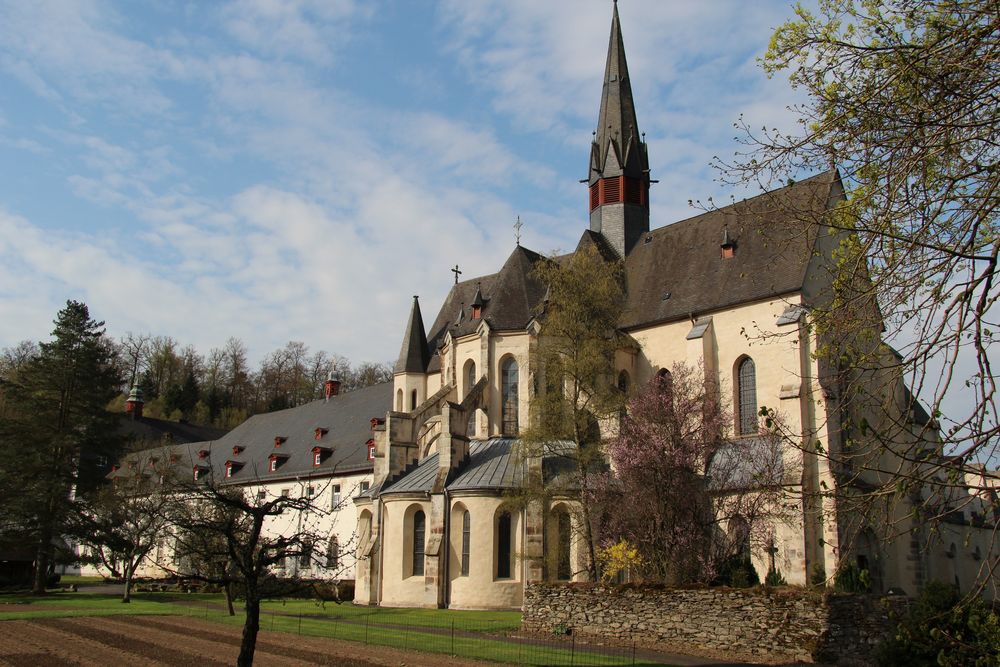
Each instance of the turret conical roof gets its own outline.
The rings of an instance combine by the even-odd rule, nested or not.
[[[422,373],[426,372],[430,356],[426,335],[419,305],[418,297],[414,296],[413,304],[405,333],[399,357],[394,368],[394,373]]]

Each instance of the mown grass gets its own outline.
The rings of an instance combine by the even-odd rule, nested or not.
[[[137,597],[127,604],[121,602],[121,597],[103,594],[60,592],[51,592],[44,596],[34,596],[26,594],[0,595],[0,621],[45,618],[88,616],[137,615],[174,615],[183,613],[184,609],[160,600],[149,599],[148,597]]]
[[[596,650],[566,642],[540,642],[505,637],[509,633],[520,628],[521,614],[516,611],[481,611],[358,607],[351,604],[318,603],[307,600],[268,600],[262,604],[261,629],[318,637],[329,638],[408,650],[527,665],[578,665],[611,666],[635,664],[629,649]],[[23,594],[0,596],[0,621],[40,618],[136,615],[182,615],[241,627],[245,618],[239,604],[235,617],[225,612],[223,596],[219,594],[135,593],[130,604],[122,604],[119,596],[81,591],[76,593],[58,592],[39,597]]]

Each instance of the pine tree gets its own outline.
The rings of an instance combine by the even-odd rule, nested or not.
[[[20,501],[10,523],[37,547],[33,593],[42,595],[54,556],[54,543],[62,535],[72,504],[71,498],[79,486],[95,483],[92,472],[96,458],[115,454],[119,444],[115,417],[104,408],[114,396],[120,383],[119,372],[114,362],[113,347],[105,335],[102,322],[92,321],[86,304],[69,300],[58,314],[50,342],[40,344],[38,353],[24,364],[5,387],[6,405],[0,420],[0,441],[5,463],[13,473],[8,477]]]

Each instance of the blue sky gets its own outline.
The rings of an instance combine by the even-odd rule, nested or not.
[[[115,336],[129,331],[168,335],[205,352],[235,335],[247,342],[253,362],[291,339],[360,361],[389,361],[396,357],[412,294],[420,294],[426,319],[431,319],[454,279],[449,269],[458,263],[467,277],[494,271],[514,247],[513,222],[520,215],[524,245],[542,252],[571,248],[587,224],[585,177],[590,135],[596,121],[611,13],[607,0],[397,0],[177,2],[0,2],[0,347],[47,337],[54,314],[68,298],[84,300]],[[735,152],[733,123],[742,113],[755,125],[788,127],[795,94],[784,80],[768,80],[755,64],[774,28],[792,14],[786,2],[621,0],[620,12],[641,131],[646,131],[653,174],[652,224],[655,228],[695,214],[688,199],[727,198],[731,191],[716,184],[709,160]]]

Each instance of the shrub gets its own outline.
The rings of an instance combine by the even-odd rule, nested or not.
[[[835,590],[847,593],[865,593],[870,592],[871,586],[870,575],[867,569],[863,569],[859,567],[854,563],[850,563],[838,571],[835,576],[834,583]]]
[[[764,585],[770,587],[786,586],[788,584],[779,570],[775,569],[768,572],[765,578]]]
[[[963,599],[955,587],[938,582],[930,582],[906,614],[898,620],[894,635],[880,645],[875,652],[879,665],[892,665],[956,667],[964,666],[985,667],[1000,664],[1000,616],[980,598]]]
[[[747,588],[758,585],[760,581],[749,556],[733,556],[722,563],[719,569],[719,574],[711,584],[715,585],[728,586],[735,588]]]
[[[821,563],[815,563],[811,569],[810,578],[810,585],[821,587],[825,586],[827,577],[825,569]]]

